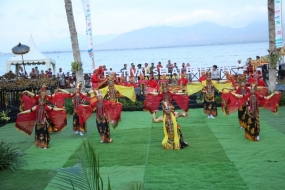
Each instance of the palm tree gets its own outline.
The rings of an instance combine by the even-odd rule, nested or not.
[[[276,65],[278,60],[274,59],[274,57],[278,56],[276,51],[275,34],[275,0],[269,0],[267,1],[268,5],[268,17],[269,35],[269,76],[269,86],[268,84],[269,91],[273,92],[276,88]]]
[[[76,28],[74,20],[72,5],[72,4],[71,0],[64,0],[65,2],[65,6],[67,18],[68,23],[69,27],[70,35],[71,39],[74,62],[76,62],[78,66],[76,72],[76,78],[77,82],[79,82],[83,83],[83,74],[82,63],[80,54],[79,45],[78,41]]]

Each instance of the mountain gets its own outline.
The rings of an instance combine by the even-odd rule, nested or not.
[[[261,42],[268,41],[268,22],[255,22],[248,25],[242,28],[223,27],[213,23],[207,22],[203,22],[191,26],[179,27],[162,26],[158,27],[149,27],[129,32],[119,35],[113,39],[107,42],[93,46],[96,50],[119,49],[149,48],[163,47],[189,46],[198,45],[206,45],[221,44],[238,43]]]
[[[71,42],[70,38],[68,35],[67,37],[60,39],[54,39],[48,42],[42,43],[36,46],[41,50],[44,51],[72,51]],[[107,35],[94,35],[93,38],[93,45],[97,46],[95,45],[101,44],[105,42],[107,42],[117,37],[118,35],[113,34],[109,34]],[[88,44],[86,35],[78,35],[78,40],[80,49],[83,50],[87,50],[88,48]]]

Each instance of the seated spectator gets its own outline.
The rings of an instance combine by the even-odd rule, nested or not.
[[[178,85],[183,85],[183,86],[187,85],[189,81],[188,80],[186,77],[187,76],[183,73],[182,72],[181,77],[178,81]]]
[[[206,80],[207,78],[206,74],[203,70],[201,73],[201,75],[198,80],[200,82],[202,82]]]
[[[127,83],[124,76],[122,76],[118,79],[120,80],[119,85],[126,86],[127,86]]]
[[[158,87],[159,89],[158,84],[153,75],[151,74],[147,83],[146,82],[147,87],[156,88],[158,89]]]

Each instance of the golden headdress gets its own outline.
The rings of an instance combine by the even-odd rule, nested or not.
[[[209,71],[206,73],[207,79],[211,79],[212,77],[211,76],[211,72]]]
[[[100,90],[101,89],[99,89],[95,91],[96,97],[102,96],[102,94]]]
[[[46,91],[47,89],[46,85],[42,85],[42,88],[41,86],[40,91]]]
[[[80,82],[78,82],[76,86],[76,88],[82,88],[82,83]]]

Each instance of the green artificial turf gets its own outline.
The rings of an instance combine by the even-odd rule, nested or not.
[[[37,148],[33,144],[33,136],[28,136],[15,130],[12,123],[0,128],[0,138],[16,144],[25,154],[24,158],[25,162],[15,173],[9,170],[0,171],[0,189],[56,189],[53,185],[57,168],[73,166],[78,163],[78,156],[83,154],[82,140],[89,140],[99,156],[101,168],[100,172],[106,188],[109,176],[112,190],[128,190],[142,183],[145,189],[155,190],[160,189],[283,189],[285,182],[284,178],[285,174],[285,150],[284,146],[285,142],[284,134],[285,130],[285,107],[281,107],[277,115],[261,108],[260,119],[261,127],[260,142],[254,142],[247,140],[244,136],[244,132],[238,125],[237,113],[225,117],[220,111],[217,119],[207,119],[202,109],[189,109],[189,118],[178,118],[185,141],[189,143],[189,147],[181,150],[164,150],[161,145],[163,136],[162,123],[152,123],[150,114],[146,112],[123,112],[121,121],[117,130],[111,129],[111,135],[114,142],[109,144],[99,142],[100,138],[96,128],[94,114],[88,121],[88,132],[82,137],[74,134],[71,126],[72,116],[68,116],[68,126],[64,131],[51,134],[50,148],[46,150]]]

